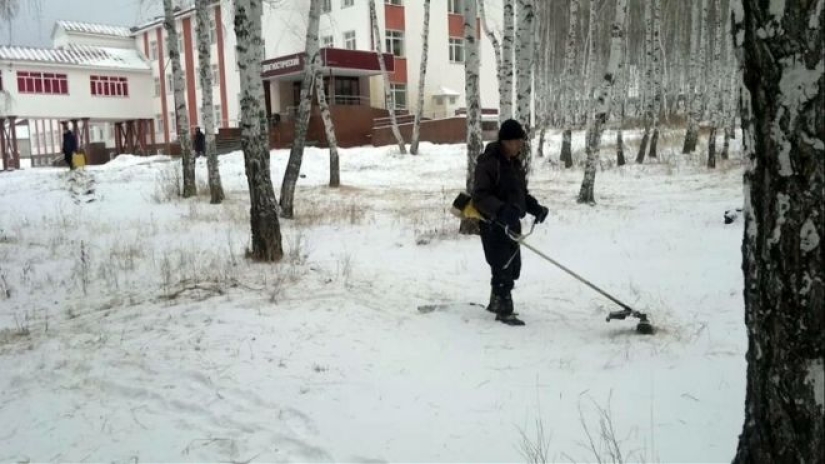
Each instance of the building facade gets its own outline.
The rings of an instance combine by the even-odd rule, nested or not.
[[[156,144],[173,144],[179,132],[174,112],[171,64],[168,57],[167,36],[161,17],[128,29],[120,27],[61,21],[56,24],[52,36],[54,48],[40,53],[40,57],[29,63],[33,71],[47,67],[65,80],[71,95],[85,98],[78,100],[55,98],[54,92],[24,90],[20,95],[30,105],[48,109],[42,114],[14,109],[4,114],[34,119],[33,138],[52,142],[46,150],[55,151],[55,130],[36,119],[65,120],[81,117],[90,119],[90,138],[110,143],[119,138],[116,123],[130,118],[122,110],[133,111],[132,120],[150,120],[148,131]],[[423,0],[376,0],[378,26],[389,75],[391,102],[384,104],[384,84],[377,66],[368,0],[323,0],[319,34],[326,93],[332,104],[395,110],[402,114],[415,111],[422,54]],[[231,0],[215,1],[209,10],[213,89],[202,89],[199,83],[195,11],[190,1],[178,7],[175,14],[185,85],[188,115],[192,128],[203,124],[201,97],[203,91],[212,91],[217,128],[236,128],[240,117],[240,82],[236,59]],[[267,112],[279,120],[291,118],[298,104],[309,0],[292,0],[265,5],[262,21],[265,51],[262,78],[265,83]],[[436,119],[454,116],[464,105],[464,52],[462,0],[431,0],[428,67],[423,108],[424,117]],[[481,61],[481,104],[484,109],[496,110],[498,103],[495,54],[485,35],[479,30]],[[107,69],[112,60],[58,62],[52,57],[83,50],[103,50],[110,55],[128,55],[129,70],[123,63]],[[487,0],[489,19],[501,17],[501,0]],[[17,57],[10,47],[0,47],[0,62],[11,62]],[[94,108],[81,114],[59,108],[63,105]],[[3,82],[14,82],[18,77],[4,65]],[[62,80],[49,84],[62,93]],[[497,30],[498,23],[491,20],[491,26]],[[106,112],[109,107],[118,109],[113,113]]]

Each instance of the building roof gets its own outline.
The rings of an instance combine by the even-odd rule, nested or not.
[[[99,24],[64,20],[58,20],[55,24],[55,28],[60,27],[69,32],[104,36],[128,38],[132,35],[129,27],[121,26]]]
[[[64,48],[43,48],[12,46],[0,46],[0,60],[31,62],[62,65],[71,65],[91,67],[112,68],[127,70],[151,70],[149,64],[136,49],[128,49],[110,48],[76,45]]]

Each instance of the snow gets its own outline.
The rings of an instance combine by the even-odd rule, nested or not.
[[[608,410],[627,461],[725,461],[734,455],[744,416],[746,332],[743,321],[741,254],[742,221],[723,225],[723,211],[743,204],[738,158],[709,173],[700,160],[681,157],[681,133],[662,133],[660,162],[611,168],[612,146],[603,146],[595,208],[575,203],[583,169],[566,171],[537,158],[531,180],[532,191],[552,212],[529,239],[530,243],[650,316],[659,333],[648,338],[634,334],[634,322],[604,322],[607,312],[618,308],[527,250],[514,300],[528,326],[515,329],[495,323],[483,309],[463,307],[419,315],[418,305],[455,302],[487,302],[489,275],[477,237],[457,237],[449,203],[463,187],[466,158],[463,146],[422,144],[418,157],[400,156],[394,147],[341,149],[342,188],[326,189],[328,153],[309,147],[296,193],[296,220],[282,222],[287,257],[277,265],[253,264],[243,258],[249,242],[247,187],[241,153],[220,157],[227,202],[213,207],[207,196],[163,202],[158,196],[180,165],[168,157],[121,156],[105,166],[87,168],[84,176],[55,168],[24,169],[0,175],[0,287],[10,290],[0,301],[0,461],[68,461],[522,461],[522,433],[533,438],[540,420],[552,460],[594,461],[581,422],[598,428],[600,409]],[[94,202],[85,203],[69,185],[94,178]],[[280,183],[289,154],[285,149],[272,154],[272,178]],[[557,158],[562,134],[551,132],[546,152]],[[584,134],[575,132],[574,157],[584,160]],[[197,161],[199,184],[206,185],[205,159]],[[628,144],[638,143],[638,133],[625,133]]]

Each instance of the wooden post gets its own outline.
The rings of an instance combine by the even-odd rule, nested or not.
[[[121,155],[123,152],[123,133],[122,122],[115,122],[115,141],[116,155]]]
[[[87,157],[87,163],[88,161],[89,147],[90,143],[89,122],[89,118],[83,118],[83,125],[84,147],[84,152]]]
[[[2,156],[2,164],[3,170],[8,170],[7,159],[7,154],[6,147],[7,143],[6,136],[6,118],[0,118],[0,156]]]
[[[17,139],[16,130],[16,117],[13,116],[9,117],[12,143],[11,142],[10,165],[10,169],[20,169],[19,158],[18,143]]]
[[[147,155],[152,155],[157,154],[156,141],[156,129],[154,126],[156,121],[153,119],[149,120],[149,125],[151,144],[151,149],[147,151]]]

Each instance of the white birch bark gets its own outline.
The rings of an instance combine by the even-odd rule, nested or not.
[[[321,115],[324,125],[329,151],[330,175],[329,186],[335,188],[340,187],[340,162],[335,127],[327,100],[324,85],[324,77],[320,66],[315,68],[316,72],[315,86],[317,98]]]
[[[579,5],[579,0],[570,0],[569,8],[569,23],[565,56],[565,64],[564,68],[565,80],[565,96],[563,104],[562,114],[564,129],[563,134],[562,149],[560,159],[564,164],[566,168],[571,168],[573,165],[571,145],[572,135],[572,127],[575,123],[575,118],[572,113],[573,111],[573,101],[576,97],[575,72],[574,72],[576,53],[576,41],[578,25]]]
[[[375,4],[375,0],[369,0],[370,19],[375,42],[374,44],[383,80],[385,105],[388,110],[391,123],[391,130],[396,140],[401,154],[407,154],[405,142],[399,129],[395,112],[394,103],[392,98],[389,78],[383,58],[382,45],[383,41],[378,24]]]
[[[310,0],[309,20],[306,33],[304,64],[304,73],[301,86],[299,107],[297,116],[295,134],[281,188],[281,216],[285,218],[290,219],[294,217],[294,194],[301,167],[309,121],[311,115],[312,91],[315,80],[315,70],[318,65],[319,51],[320,0]]]
[[[491,44],[494,51],[494,55],[496,63],[496,72],[498,84],[499,98],[499,121],[502,122],[508,118],[503,118],[504,114],[504,99],[506,91],[505,88],[505,76],[503,59],[502,54],[502,45],[493,31],[489,27],[486,17],[485,4],[485,0],[478,0],[478,9],[483,29]]]
[[[187,198],[196,195],[197,191],[195,176],[195,161],[192,152],[191,137],[184,85],[184,78],[181,63],[178,35],[176,28],[172,0],[163,0],[164,12],[164,27],[167,33],[167,44],[173,75],[174,103],[178,129],[177,131],[181,148],[181,154],[183,181],[182,197]]]
[[[617,75],[621,75],[624,65],[623,49],[625,16],[627,9],[627,0],[617,0],[614,22],[611,31],[610,49],[607,70],[599,90],[599,94],[596,104],[594,113],[588,124],[588,134],[586,147],[587,157],[584,176],[578,199],[579,203],[595,204],[594,189],[597,165],[599,156],[601,132],[609,114],[611,104],[610,93]]]
[[[650,138],[650,131],[653,117],[654,103],[652,96],[653,82],[653,65],[652,61],[653,47],[653,26],[652,21],[653,11],[653,6],[650,0],[645,3],[645,67],[644,92],[645,96],[644,127],[644,133],[636,159],[636,163],[640,164],[644,162]]]
[[[513,94],[515,66],[514,67],[515,35],[515,0],[503,0],[503,21],[502,50],[502,63],[503,85],[500,94],[500,104],[499,119],[500,123],[508,119],[513,118]]]
[[[653,52],[652,56],[653,76],[653,133],[650,141],[649,158],[658,158],[657,148],[659,136],[659,131],[660,117],[663,107],[663,98],[664,90],[663,81],[664,79],[662,62],[663,50],[660,33],[661,31],[661,4],[662,0],[649,0],[653,2]]]
[[[219,168],[219,163],[216,149],[213,101],[213,87],[211,65],[211,49],[212,45],[210,40],[211,26],[209,11],[212,4],[211,0],[196,0],[197,40],[199,67],[199,79],[201,84],[203,121],[206,141],[206,148],[208,175],[208,181],[210,189],[210,203],[217,204],[223,202],[224,196]]]
[[[721,0],[715,0],[715,15],[716,19],[715,32],[712,61],[713,65],[712,70],[709,76],[711,82],[709,90],[710,94],[708,98],[709,104],[709,114],[711,122],[711,126],[708,141],[708,152],[707,167],[712,169],[716,167],[716,142],[717,130],[721,123],[721,111],[720,106],[722,102],[721,89],[721,85],[722,77],[721,70],[728,68],[723,65],[721,57],[722,45],[723,15],[722,13]]]
[[[240,79],[240,91],[242,146],[250,199],[251,248],[248,254],[251,259],[259,261],[277,262],[283,257],[283,253],[277,205],[270,172],[270,159],[268,133],[268,119],[263,105],[264,93],[261,77],[263,54],[263,44],[261,32],[261,20],[263,13],[261,0],[235,0],[234,28],[237,39],[236,44],[237,65]]]
[[[743,48],[745,83],[748,87],[754,118],[752,148],[746,155],[744,218],[744,235],[741,248],[744,279],[745,324],[748,338],[745,413],[734,464],[763,463],[825,463],[825,282],[825,135],[825,1],[779,1],[743,0],[734,6],[736,21],[734,36],[738,46]]]
[[[701,80],[704,75],[704,39],[707,33],[706,26],[707,0],[696,0],[692,3],[691,18],[691,64],[690,91],[688,97],[688,121],[683,148],[683,154],[693,153],[698,142],[699,132],[699,124],[701,117]]]
[[[479,32],[477,28],[477,13],[476,0],[465,0],[463,6],[464,19],[465,63],[465,89],[467,113],[467,167],[466,192],[472,192],[477,158],[482,150],[482,135],[479,79],[480,67],[479,44]],[[478,226],[476,221],[463,220],[460,227],[460,232],[467,234],[476,232]]]
[[[534,34],[533,23],[534,19],[533,0],[517,0],[518,8],[518,46],[516,50],[517,64],[516,82],[517,86],[515,119],[522,123],[526,135],[521,156],[528,177],[532,169],[532,114],[531,110],[532,94],[532,69],[534,54]]]
[[[430,7],[430,0],[424,0],[424,21],[422,35],[422,50],[418,90],[418,102],[416,110],[411,143],[410,148],[410,153],[414,155],[418,154],[421,121],[423,114],[424,100],[425,82],[427,70],[428,55],[429,37]]]

